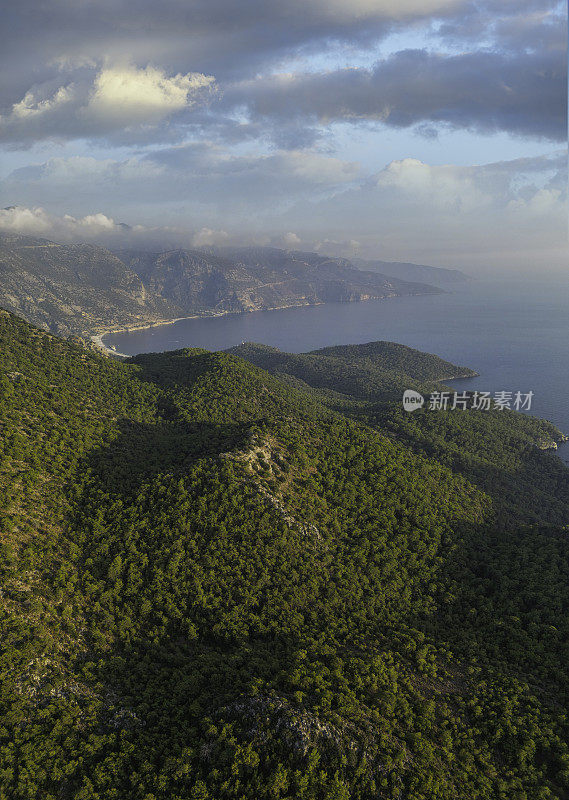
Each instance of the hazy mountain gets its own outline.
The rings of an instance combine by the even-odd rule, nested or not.
[[[436,293],[441,290],[433,286],[391,278],[374,271],[362,271],[343,259],[328,258],[312,253],[300,253],[270,248],[244,248],[219,251],[184,249],[152,253],[130,249],[115,253],[94,244],[59,244],[46,240],[14,235],[1,235],[0,240],[0,305],[53,332],[60,334],[87,334],[106,330],[143,325],[187,315],[247,311],[339,301],[355,301],[404,295]]]
[[[307,253],[264,247],[228,248],[201,250],[177,250],[152,254],[133,251],[120,251],[119,255],[131,269],[141,277],[148,289],[172,301],[190,311],[245,311],[340,301],[355,301],[403,295],[436,293],[439,289],[422,283],[410,282],[385,276],[373,271],[362,271],[346,260]]]
[[[352,263],[362,270],[374,271],[406,281],[414,281],[425,282],[446,289],[462,285],[471,280],[470,276],[456,269],[449,269],[404,262],[392,262],[376,260],[367,260],[354,258]]]

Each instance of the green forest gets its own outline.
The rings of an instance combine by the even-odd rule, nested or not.
[[[510,411],[403,412],[400,387],[424,389],[440,379],[473,372],[401,346],[377,343],[292,356],[254,345],[219,354],[195,349],[136,356],[123,364],[43,332],[0,310],[0,800],[566,800],[569,796],[569,469],[543,445],[562,438],[552,424]]]

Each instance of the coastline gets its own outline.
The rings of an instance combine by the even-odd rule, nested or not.
[[[181,317],[144,324],[115,327],[90,336],[91,341],[106,354],[123,358],[130,358],[128,354],[121,353],[110,348],[103,342],[103,338],[109,335],[117,333],[127,333],[169,325],[185,320],[196,319],[214,319],[229,315],[238,315],[259,312],[286,310],[294,308],[307,308],[329,304],[323,301],[310,303],[299,303],[283,306],[238,310],[234,311],[230,310],[213,312],[204,312]],[[426,292],[424,293],[412,293],[408,295],[402,295],[392,294],[381,297],[366,297],[365,299],[348,301],[346,302],[365,302],[369,300],[387,300],[400,297],[419,296],[429,296],[434,293]],[[447,293],[442,289],[440,293]]]
[[[130,357],[129,355],[120,353],[108,347],[103,341],[103,337],[113,334],[151,329],[169,325],[182,321],[192,319],[211,319],[218,318],[232,314],[238,314],[253,313],[253,311],[268,311],[281,310],[300,306],[287,306],[279,307],[238,311],[222,311],[210,313],[196,314],[140,325],[125,326],[118,328],[114,328],[89,336],[92,341],[109,355],[117,355],[121,357]],[[321,303],[314,303],[313,305],[321,305]]]
[[[90,336],[90,340],[95,344],[97,348],[101,350],[105,355],[110,356],[114,356],[120,358],[126,358],[131,357],[126,354],[113,350],[105,345],[101,338],[111,332],[103,332],[102,334],[92,335]]]
[[[132,356],[112,349],[103,341],[107,336],[116,333],[153,329],[166,325],[171,325],[176,322],[193,319],[212,319],[224,317],[230,314],[234,316],[252,313],[258,311],[267,311],[286,310],[294,308],[307,308],[318,305],[330,305],[326,303],[318,303],[308,304],[304,303],[291,306],[280,306],[272,308],[252,309],[245,311],[225,311],[194,313],[182,317],[151,322],[150,323],[115,326],[108,330],[84,336],[91,339],[99,352],[118,361],[122,361]],[[563,434],[568,431],[567,419],[563,416],[563,408],[560,416],[558,408],[553,409],[545,405],[544,407],[536,408],[531,415],[549,422],[559,431],[559,435],[552,437],[556,446],[548,446],[549,452],[556,455],[562,462],[569,466],[569,440]],[[452,391],[455,389],[453,381],[457,381],[480,377],[481,373],[475,370],[469,372],[467,367],[467,373],[461,372],[447,375],[434,381],[440,386],[445,386]],[[429,348],[431,352],[437,352],[437,347],[430,341]],[[416,342],[407,342],[408,345],[420,349],[420,345]],[[391,331],[391,340],[397,341],[398,337]],[[470,391],[471,387],[464,386],[465,390]],[[426,343],[422,346],[426,349]],[[487,366],[483,372],[487,372]],[[392,299],[388,297],[381,299]],[[382,338],[389,338],[384,335]]]
[[[91,341],[108,355],[117,356],[121,358],[130,358],[131,356],[117,351],[110,348],[104,343],[103,338],[109,335],[118,333],[131,332],[169,325],[185,320],[192,319],[197,319],[216,318],[232,314],[249,313],[242,311],[219,311],[221,312],[199,314],[195,314],[167,320],[158,321],[141,325],[134,325],[114,328],[95,334],[90,335]],[[265,310],[275,310],[273,309],[262,309]]]
[[[474,370],[470,370],[470,371],[463,374],[459,374],[441,378],[434,381],[437,383],[444,383],[445,381],[458,380],[462,380],[468,378],[480,377],[480,373]]]

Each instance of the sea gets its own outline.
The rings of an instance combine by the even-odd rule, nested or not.
[[[168,325],[106,335],[104,342],[122,354],[133,355],[143,352],[159,352],[189,347],[221,350],[245,342],[263,343],[290,352],[303,352],[326,346],[384,340],[398,342],[426,352],[434,353],[458,365],[472,368],[479,373],[478,377],[453,381],[456,391],[467,389],[492,392],[533,393],[528,413],[551,421],[569,435],[569,280],[526,280],[511,278],[507,280],[473,280],[443,294],[402,297],[352,303],[332,303],[323,305],[183,320]],[[569,465],[569,442],[559,445],[558,454]]]

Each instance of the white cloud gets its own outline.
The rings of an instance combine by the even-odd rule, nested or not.
[[[94,89],[87,106],[82,112],[85,117],[98,120],[104,119],[112,121],[119,125],[129,126],[155,122],[175,112],[189,107],[195,103],[195,99],[202,90],[212,88],[215,81],[214,77],[196,73],[178,74],[169,78],[164,71],[150,66],[140,69],[131,66],[103,68],[95,78]]]
[[[28,235],[46,236],[62,241],[96,240],[109,234],[124,235],[125,227],[103,213],[90,214],[79,219],[67,214],[61,217],[51,214],[41,207],[30,208],[19,206],[14,206],[4,209],[0,209],[0,231]],[[144,232],[143,225],[128,229],[135,232]]]
[[[290,231],[283,234],[271,237],[266,243],[272,246],[287,249],[299,249],[302,245],[302,239],[295,233]]]
[[[22,120],[27,121],[33,118],[49,114],[73,103],[76,99],[75,86],[72,84],[65,86],[60,87],[50,96],[42,100],[32,91],[27,92],[23,99],[14,105],[12,111],[12,118],[15,120]],[[0,116],[0,124],[2,119]]]
[[[114,220],[101,213],[88,215],[80,219],[77,219],[70,215],[67,215],[62,219],[78,232],[93,233],[107,233],[116,230],[118,227]]]
[[[565,157],[549,157],[530,158],[482,165],[465,166],[449,164],[430,165],[419,160],[410,158],[393,161],[377,174],[373,182],[379,195],[389,195],[392,202],[434,210],[437,214],[454,216],[460,214],[465,217],[480,210],[493,208],[513,211],[530,210],[536,213],[545,213],[563,205],[567,193],[559,189],[552,190],[543,185],[548,179],[559,178],[561,172],[565,173]]]
[[[102,137],[121,134],[128,142],[129,137],[136,140],[136,134],[157,127],[176,113],[190,110],[215,90],[215,77],[193,72],[168,76],[165,71],[151,66],[140,68],[130,65],[104,67],[97,72],[86,67],[76,81],[62,86],[55,86],[53,80],[29,90],[22,99],[14,104],[8,114],[0,115],[0,139],[21,144],[47,138],[65,139]]]
[[[6,232],[33,235],[39,235],[47,233],[52,229],[52,220],[46,212],[41,208],[28,208],[16,206],[0,210],[0,230]]]
[[[424,206],[435,206],[440,210],[456,213],[458,211],[464,213],[473,208],[488,201],[491,197],[495,196],[498,189],[497,181],[487,182],[480,180],[481,172],[476,168],[451,165],[430,165],[416,159],[408,158],[391,162],[377,175],[376,186],[394,195],[403,195],[407,201]],[[505,188],[504,177],[500,189]]]
[[[191,240],[192,246],[197,247],[198,248],[224,244],[228,239],[228,233],[222,230],[212,230],[211,228],[203,227],[202,229],[194,234]]]
[[[532,194],[527,198],[519,197],[511,201],[508,205],[508,210],[514,214],[521,213],[525,213],[534,216],[543,215],[555,212],[559,205],[563,203],[563,193],[560,189],[548,188],[542,188]]]

